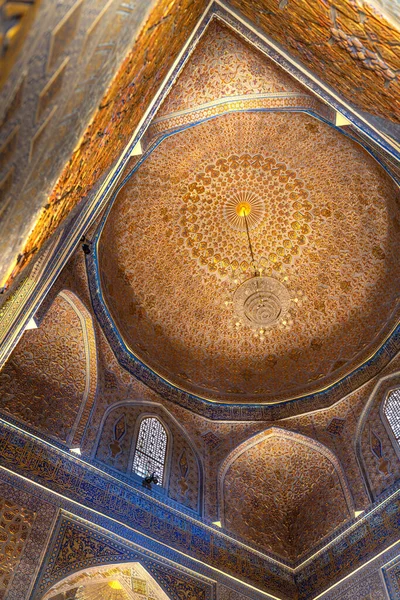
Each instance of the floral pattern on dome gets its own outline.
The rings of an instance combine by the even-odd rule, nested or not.
[[[397,292],[400,219],[398,189],[377,163],[362,148],[332,128],[305,114],[271,113],[239,113],[225,115],[169,137],[156,148],[120,192],[100,238],[99,255],[102,286],[107,305],[118,329],[133,352],[160,376],[190,392],[216,401],[273,402],[291,398],[328,386],[356,368],[382,343],[397,321]],[[234,286],[253,273],[245,232],[233,227],[228,215],[235,193],[239,201],[244,192],[257,200],[262,217],[250,228],[255,258],[264,275],[281,279],[293,297],[291,331],[274,329],[263,342],[235,326],[235,316],[230,301]]]

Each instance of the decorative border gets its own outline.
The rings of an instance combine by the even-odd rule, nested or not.
[[[173,586],[169,586],[159,577],[160,569],[170,568],[172,574],[176,573],[179,578],[184,580],[192,587],[196,586],[202,590],[204,600],[215,600],[215,583],[211,580],[200,575],[193,576],[193,573],[181,567],[177,571],[177,565],[168,561],[159,562],[153,559],[136,544],[123,540],[117,541],[110,536],[107,531],[92,525],[68,513],[61,511],[53,532],[52,538],[46,553],[46,558],[41,568],[31,599],[37,600],[47,593],[52,586],[69,576],[82,570],[95,566],[114,565],[132,562],[139,562],[165,591],[175,600],[179,600],[179,596],[175,591]],[[102,545],[109,551],[101,554],[89,553],[88,557],[74,555],[75,561],[69,560],[66,564],[60,563],[59,558],[65,535],[68,530],[73,533],[77,540],[80,533],[82,543],[78,545],[81,551],[86,539],[89,546],[92,539],[98,547]]]
[[[137,491],[128,491],[126,486],[83,461],[10,428],[0,425],[0,478],[5,488],[8,483],[13,486],[13,495],[27,493],[45,503],[54,505],[72,513],[98,531],[107,531],[107,536],[124,545],[136,544],[144,554],[166,564],[170,561],[234,587],[239,586],[246,594],[246,585],[254,586],[251,595],[260,598],[276,593],[281,597],[292,598],[295,592],[293,576],[299,586],[301,599],[320,598],[321,590],[341,584],[347,577],[399,543],[400,486],[386,494],[361,517],[335,531],[322,547],[314,549],[300,564],[287,566],[234,540],[222,531],[190,518]],[[129,507],[129,513],[126,520],[120,510],[125,502]],[[149,530],[150,520],[157,529]],[[208,554],[211,549],[213,558]]]
[[[382,572],[384,580],[389,596],[391,600],[400,600],[400,556],[398,556],[382,568]]]
[[[75,293],[68,290],[62,289],[53,301],[59,296],[63,298],[73,309],[79,319],[84,340],[85,360],[86,364],[85,369],[85,387],[83,399],[75,421],[66,441],[66,444],[70,447],[76,447],[81,445],[86,427],[93,407],[97,388],[97,357],[95,331],[91,314]]]
[[[291,57],[289,53],[237,12],[224,4],[223,0],[215,0],[214,14],[243,37],[243,38],[261,51],[327,104],[347,118],[352,124],[363,132],[396,159],[400,161],[400,154],[398,150],[398,146],[395,142],[391,143],[387,138],[379,133],[356,108],[349,105],[345,100],[341,98],[308,70]]]
[[[294,591],[292,569],[280,560],[254,549],[224,532],[165,504],[129,486],[88,463],[11,427],[0,423],[0,467],[19,475],[42,488],[47,488],[61,498],[87,510],[91,521],[96,513],[100,518],[109,520],[119,527],[126,528],[135,536],[143,536],[146,541],[145,547],[154,544],[163,546],[163,553],[174,552],[192,559],[214,570],[222,569],[228,576],[241,578],[242,582],[255,587],[268,594],[281,592],[289,598]]]

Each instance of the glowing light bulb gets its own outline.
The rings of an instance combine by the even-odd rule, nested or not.
[[[109,581],[108,584],[112,589],[120,590],[124,588],[118,580],[111,580],[113,581]]]

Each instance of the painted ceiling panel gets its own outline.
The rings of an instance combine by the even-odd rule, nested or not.
[[[104,175],[118,156],[152,96],[206,6],[205,0],[188,0],[184,2],[158,2],[132,49],[130,57],[120,70],[114,64],[115,80],[99,107],[79,149],[72,156],[52,193],[44,200],[49,191],[41,183],[43,160],[37,164],[35,177],[18,200],[23,203],[18,211],[10,205],[10,213],[2,218],[6,228],[11,225],[17,234],[14,245],[2,251],[3,261],[2,270],[3,284],[11,271],[10,284],[18,273],[23,270],[44,243],[81,199],[89,194],[98,180]],[[394,4],[392,0],[357,1],[353,0],[282,0],[270,0],[242,1],[232,0],[231,5],[274,40],[278,42],[351,103],[367,112],[399,123],[399,30],[396,24]],[[11,189],[18,174],[11,166],[0,181],[2,204],[8,206]],[[46,128],[38,132],[35,148],[51,128],[45,121]],[[105,63],[98,55],[98,64],[92,61],[91,69],[95,71]],[[59,155],[52,151],[48,159],[50,163]],[[98,31],[96,18],[89,30]],[[137,84],[131,88],[127,82],[136,80]],[[64,133],[69,135],[71,128],[68,123]],[[33,225],[34,229],[27,240],[27,234]],[[29,199],[35,196],[34,208]],[[21,254],[17,265],[16,260],[19,250]],[[39,216],[39,206],[45,206]]]
[[[333,463],[317,450],[305,445],[294,436],[287,438],[273,435],[250,447],[234,460],[227,471],[222,484],[223,504],[223,523],[227,529],[262,548],[289,559],[296,559],[349,518],[351,518],[340,479]]]
[[[121,191],[100,239],[100,268],[106,302],[118,328],[131,350],[143,361],[169,381],[197,395],[222,401],[275,402],[326,387],[367,359],[390,332],[396,321],[399,241],[396,227],[399,222],[398,191],[386,173],[363,149],[331,127],[301,113],[244,112],[222,116],[173,135],[158,146]],[[257,269],[282,281],[292,296],[288,327],[271,329],[263,340],[246,326],[237,328],[232,296],[236,287],[253,273],[246,235],[238,223],[236,207],[244,197],[253,207],[248,222]]]

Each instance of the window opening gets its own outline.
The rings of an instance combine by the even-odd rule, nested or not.
[[[400,389],[397,389],[390,392],[384,404],[384,408],[383,410],[388,422],[397,441],[400,445]]]
[[[164,473],[167,442],[167,435],[165,429],[158,419],[154,418],[144,418],[140,425],[132,467],[133,472],[144,478],[154,473],[158,480],[158,484],[162,486]]]

